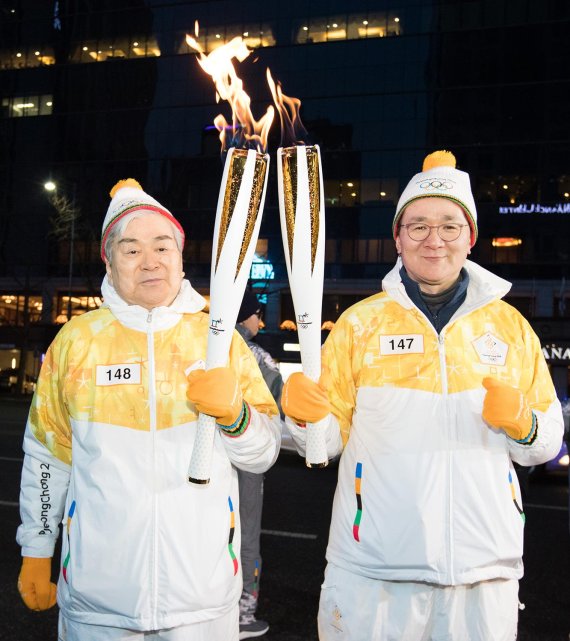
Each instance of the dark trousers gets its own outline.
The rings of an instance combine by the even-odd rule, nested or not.
[[[259,589],[259,581],[261,573],[260,537],[261,533],[261,524],[263,501],[263,485],[264,475],[238,470],[241,531],[241,560],[243,575],[243,589],[249,593],[257,597]]]

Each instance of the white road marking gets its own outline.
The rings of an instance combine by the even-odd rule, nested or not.
[[[318,538],[316,534],[310,534],[290,532],[285,531],[271,530],[262,529],[260,533],[264,534],[292,538],[309,539],[313,540]]]
[[[562,506],[545,505],[525,503],[523,506],[525,508],[546,509],[562,511],[568,511],[569,509],[568,507]]]

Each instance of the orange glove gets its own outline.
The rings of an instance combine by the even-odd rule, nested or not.
[[[288,416],[298,423],[315,423],[324,418],[332,411],[325,389],[300,372],[294,372],[288,379],[283,388],[281,402],[284,414]]]
[[[524,442],[531,434],[536,421],[523,393],[518,389],[500,382],[496,379],[487,376],[482,382],[487,391],[484,399],[482,417],[491,427],[503,429],[511,439]]]
[[[36,611],[41,611],[46,610],[54,606],[56,602],[56,585],[51,582],[51,558],[43,558],[23,557],[23,561],[18,581],[18,590],[26,606],[30,609]]]
[[[236,374],[229,367],[220,367],[207,370],[194,370],[188,376],[187,398],[195,405],[199,412],[215,417],[218,423],[223,426],[231,426],[241,415],[243,404],[243,398]]]

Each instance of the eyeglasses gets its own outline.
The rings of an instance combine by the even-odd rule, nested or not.
[[[459,238],[463,227],[469,227],[469,224],[449,223],[433,226],[427,225],[421,222],[419,223],[402,224],[400,227],[406,228],[408,234],[411,239],[415,241],[425,241],[429,236],[432,229],[436,229],[439,236],[444,242],[450,242]]]

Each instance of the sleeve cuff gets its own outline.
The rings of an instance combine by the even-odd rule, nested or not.
[[[250,423],[251,415],[250,406],[243,400],[242,406],[242,410],[239,416],[233,424],[226,426],[217,423],[218,427],[222,430],[223,433],[230,437],[234,438],[239,436],[245,432]]]
[[[532,412],[532,424],[531,429],[528,435],[523,439],[517,440],[519,439],[514,439],[516,443],[529,446],[533,444],[537,437],[538,433],[538,423],[537,418],[534,412]]]

